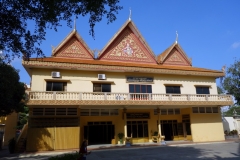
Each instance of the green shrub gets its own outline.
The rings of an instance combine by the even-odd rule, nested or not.
[[[238,133],[238,131],[236,130],[234,130],[232,131],[234,135],[237,135]]]
[[[16,144],[16,142],[15,138],[13,138],[9,140],[8,143],[8,147],[9,151],[11,154],[14,153]]]
[[[123,139],[124,135],[123,133],[118,133],[118,137],[119,139]]]
[[[230,133],[226,130],[225,129],[224,133],[227,137],[229,134]]]
[[[153,134],[153,136],[158,136],[158,132],[156,130]]]
[[[57,156],[49,158],[49,160],[77,160],[79,157],[79,152],[75,152],[77,153],[71,153]]]

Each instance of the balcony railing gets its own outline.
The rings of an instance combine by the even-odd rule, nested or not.
[[[165,94],[145,93],[147,94],[141,93],[125,93],[99,92],[72,92],[46,91],[42,92],[38,91],[30,91],[28,97],[29,100],[117,100],[121,101],[128,100],[152,101],[227,101],[231,103],[232,99],[231,95],[222,95],[202,94]]]

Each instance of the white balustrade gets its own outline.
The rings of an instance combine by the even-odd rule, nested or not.
[[[100,92],[78,92],[48,91],[43,92],[39,91],[29,91],[28,96],[30,101],[31,100],[119,100],[119,101],[124,100],[128,100],[149,101],[232,101],[232,99],[231,95],[222,95],[200,94],[167,94],[145,93],[122,93]]]

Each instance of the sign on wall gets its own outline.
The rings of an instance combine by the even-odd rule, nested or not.
[[[150,114],[148,113],[126,113],[126,114],[127,119],[149,119],[150,118]]]
[[[149,77],[127,77],[126,80],[127,78],[127,82],[153,82],[153,78]]]

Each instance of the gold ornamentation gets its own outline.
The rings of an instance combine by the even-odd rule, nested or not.
[[[89,54],[88,52],[82,45],[79,41],[73,38],[74,39],[70,39],[72,40],[68,42],[70,43],[66,43],[68,44],[62,48],[56,55],[58,57],[66,57],[83,58],[92,58]]]
[[[114,44],[114,47],[104,54],[103,59],[108,59],[132,61],[138,61],[152,63],[156,63],[145,48],[141,43],[140,41],[136,39],[135,35],[128,29],[126,29],[123,33],[116,41]]]
[[[173,55],[167,60],[172,61],[182,62],[182,61],[179,57],[177,53],[173,53]]]

